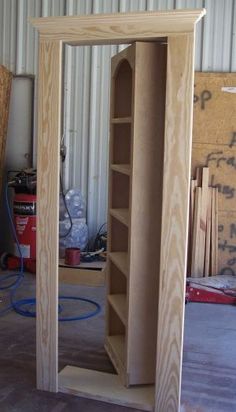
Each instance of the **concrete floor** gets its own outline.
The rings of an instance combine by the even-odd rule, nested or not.
[[[225,306],[197,304],[187,304],[186,309],[182,396],[182,412],[231,412],[236,411],[236,325],[235,320],[236,308],[231,306]],[[62,394],[53,394],[35,390],[35,320],[30,318],[24,318],[12,312],[0,318],[0,412],[64,412],[68,411],[93,412],[135,412],[135,410]],[[67,323],[60,323],[59,370],[68,364],[110,372],[115,372],[103,348],[104,330],[104,312],[95,318],[79,322]],[[92,288],[64,285],[62,289],[63,294],[95,298],[99,303],[104,303],[104,288]],[[31,297],[34,293],[34,286],[33,275],[27,277],[19,297]],[[75,313],[77,308],[71,304],[65,303],[66,308]],[[1,302],[1,309],[6,302]]]

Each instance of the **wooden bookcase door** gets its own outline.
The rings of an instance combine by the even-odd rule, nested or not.
[[[58,388],[58,257],[58,222],[59,170],[61,104],[61,92],[62,56],[63,44],[78,45],[118,44],[148,41],[154,42],[167,37],[167,73],[165,109],[165,141],[163,166],[162,223],[160,249],[156,239],[156,250],[160,250],[160,269],[158,307],[156,371],[155,389],[153,386],[153,396],[140,400],[140,396],[144,395],[142,388],[131,388],[122,393],[120,404],[152,411],[179,411],[180,403],[185,292],[185,279],[187,250],[191,147],[194,73],[194,44],[196,23],[204,16],[206,10],[190,10],[132,13],[120,13],[108,15],[70,16],[29,19],[39,33],[38,126],[38,175],[37,192],[38,196],[37,249],[37,388],[57,392]],[[59,374],[59,386],[61,391],[87,397],[106,400],[115,403],[119,401],[112,397],[117,390],[118,380],[115,381],[115,390],[111,391],[110,386],[106,387],[98,371],[92,373],[84,384],[78,376],[79,370],[88,377],[87,370],[76,368],[76,377],[69,366]],[[143,167],[133,160],[133,175],[138,176]],[[158,186],[159,177],[153,169],[154,180]],[[132,302],[131,306],[137,315],[137,306]],[[140,205],[134,196],[133,207]],[[133,238],[140,239],[136,231],[132,233]],[[131,322],[133,313],[129,312],[128,322]],[[99,382],[101,389],[93,391]],[[112,377],[108,376],[105,382],[110,382]],[[134,222],[131,214],[131,230]],[[143,227],[137,225],[140,232]],[[139,403],[133,399],[139,397]],[[157,209],[156,218],[160,215]],[[130,251],[131,259],[134,252]]]
[[[166,74],[166,43],[162,41],[154,43],[136,42],[112,58],[111,89],[110,152],[108,239],[108,292],[106,349],[116,369],[121,376],[125,385],[155,383],[158,286],[159,277],[162,191],[162,176],[163,162]]]

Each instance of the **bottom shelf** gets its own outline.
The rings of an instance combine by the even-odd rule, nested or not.
[[[115,335],[111,336],[107,336],[106,339],[105,344],[105,348],[116,370],[121,377],[125,379],[125,336],[123,335]]]

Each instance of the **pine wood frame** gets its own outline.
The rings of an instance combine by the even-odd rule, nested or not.
[[[159,38],[167,38],[168,44],[164,160],[163,177],[162,223],[160,262],[159,309],[157,333],[157,359],[155,411],[178,411],[180,403],[184,314],[185,280],[187,253],[188,219],[193,101],[195,25],[205,13],[204,9],[199,10],[183,10],[102,15],[42,18],[30,19],[31,23],[39,30],[38,133],[38,172],[37,263],[37,388],[54,392],[58,391],[58,230],[59,208],[58,204],[59,188],[59,160],[61,124],[61,93],[62,49],[63,43],[75,45],[116,44],[131,43],[135,41],[155,41]]]

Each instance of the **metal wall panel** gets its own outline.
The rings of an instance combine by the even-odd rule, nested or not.
[[[202,70],[202,42],[203,38],[202,36],[204,20],[203,18],[197,25],[196,31],[195,56],[195,68],[198,72]],[[204,5],[204,0],[176,0],[176,9],[193,8],[191,9],[198,8],[202,8],[206,5]]]
[[[205,0],[205,6],[208,12],[204,19],[203,30],[202,68],[203,71],[230,71],[231,67],[232,40],[234,0]]]
[[[171,9],[175,9],[175,0],[147,0],[147,10],[162,10]]]
[[[110,66],[111,56],[118,51],[117,46],[93,46],[91,57],[91,82],[89,126],[89,146],[88,195],[87,199],[88,211],[87,216],[89,228],[89,232],[91,236],[96,234],[98,227],[107,220],[108,182],[108,146],[110,101]],[[93,13],[111,13],[119,11],[119,1],[102,1],[97,0],[93,2]]]
[[[45,17],[50,16],[61,16],[66,14],[66,0],[42,0],[42,5],[41,16]]]
[[[15,57],[16,49],[16,4],[16,0],[1,0],[0,3],[0,63],[4,65],[13,72],[15,72],[16,56]]]
[[[236,0],[230,0],[59,0],[0,0],[0,64],[4,64],[17,74],[25,74],[36,75],[37,83],[37,69],[38,41],[37,34],[27,21],[29,16],[42,16],[124,12],[132,11],[189,8],[199,8],[206,7],[207,15],[197,27],[195,66],[196,70],[209,71],[236,71]],[[63,132],[68,152],[63,170],[66,187],[78,186],[86,198],[88,211],[87,215],[90,231],[90,235],[94,235],[98,227],[106,220],[107,190],[108,140],[109,89],[110,67],[110,60],[112,55],[128,45],[123,46],[65,47],[64,98],[64,109]]]
[[[232,17],[233,22],[232,25],[232,45],[231,60],[230,71],[235,72],[236,72],[236,1],[233,2]]]
[[[80,188],[87,202],[88,202],[88,181],[89,159],[89,128],[90,106],[90,97],[91,83],[90,79],[91,69],[91,47],[87,46],[83,47],[77,47],[65,46],[65,53],[64,93],[64,118],[63,131],[64,139],[67,149],[67,155],[64,167],[64,180],[66,188],[76,187]],[[92,13],[92,1],[78,1],[70,0],[66,2],[66,15],[88,14]]]
[[[36,74],[37,72],[38,43],[38,35],[28,21],[29,16],[33,16],[37,17],[41,16],[41,1],[37,0],[18,0],[17,5],[17,23],[16,46],[16,74]]]

